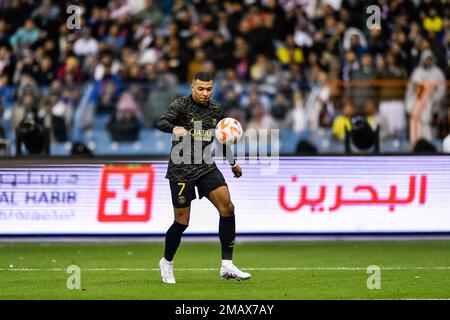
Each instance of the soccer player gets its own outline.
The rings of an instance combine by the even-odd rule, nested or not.
[[[197,187],[200,199],[204,197],[208,198],[217,209],[220,215],[219,230],[219,236],[221,244],[222,264],[220,271],[220,278],[225,279],[248,280],[251,275],[238,269],[232,262],[232,258],[235,236],[235,220],[234,207],[231,201],[228,187],[224,178],[211,157],[211,147],[214,140],[214,130],[216,125],[224,116],[223,110],[219,103],[210,99],[213,88],[213,82],[211,76],[203,71],[195,74],[191,85],[192,95],[177,98],[161,116],[156,127],[163,132],[172,133],[173,138],[171,155],[168,166],[166,177],[170,182],[170,186],[174,211],[174,221],[166,234],[164,256],[159,263],[163,283],[176,283],[173,270],[173,259],[181,240],[182,234],[188,226],[189,222],[191,201],[196,198],[195,187]],[[225,152],[227,160],[230,164],[234,177],[239,178],[242,174],[242,170],[235,160],[228,145]],[[183,141],[187,141],[191,153],[187,161],[174,161],[174,157],[178,156],[177,151]],[[194,144],[200,144],[201,148],[195,147]],[[209,154],[209,158],[204,156]]]

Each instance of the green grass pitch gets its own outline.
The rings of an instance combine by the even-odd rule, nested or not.
[[[40,243],[6,242],[0,243],[0,299],[202,299],[232,299],[406,299],[450,299],[450,241],[441,240],[407,241],[384,241],[246,242],[238,242],[235,251],[235,265],[253,274],[250,280],[242,282],[219,280],[220,247],[218,242],[199,242],[187,241],[182,243],[175,259],[176,285],[162,284],[157,266],[163,250],[163,242],[98,242],[60,243],[50,242]],[[381,269],[381,289],[367,289],[367,279],[372,275],[366,272],[369,265],[378,265]],[[68,290],[67,279],[72,275],[65,272],[70,265],[80,266],[81,289]]]

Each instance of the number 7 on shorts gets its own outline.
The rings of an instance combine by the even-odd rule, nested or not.
[[[186,183],[180,182],[181,183],[177,183],[177,185],[181,185],[181,188],[178,194],[178,196],[180,196],[184,190],[185,188]]]

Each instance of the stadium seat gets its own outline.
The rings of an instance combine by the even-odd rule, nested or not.
[[[396,153],[401,152],[402,147],[403,147],[400,140],[398,139],[383,139],[380,143],[380,152],[383,153]]]
[[[186,96],[191,94],[191,88],[190,84],[180,84],[178,87],[180,96]]]
[[[101,155],[112,154],[110,153],[112,142],[110,135],[108,131],[104,129],[95,129],[93,130],[92,131],[92,137],[88,139],[85,143],[87,142],[88,145],[92,145],[92,141],[95,145],[94,155]]]
[[[344,153],[345,149],[344,141],[340,141],[333,136],[331,129],[327,128],[319,128],[316,133],[313,139],[313,142],[317,149],[319,153]]]
[[[280,129],[279,134],[280,143],[279,146],[279,150],[280,154],[295,153],[296,148],[297,144],[301,137],[301,135],[297,133],[290,129]]]
[[[435,147],[438,153],[439,152],[443,152],[443,148],[442,141],[441,139],[436,138],[432,140],[432,143]]]
[[[70,142],[57,142],[50,145],[50,155],[53,156],[69,156],[71,152],[72,143]]]
[[[172,143],[171,142],[171,135],[160,131],[155,129],[141,129],[139,136],[139,140],[142,144],[142,150],[145,154],[152,155],[165,155],[170,153]]]
[[[106,127],[111,117],[110,115],[106,114],[97,114],[99,115],[95,115],[93,122],[93,129],[106,129]]]

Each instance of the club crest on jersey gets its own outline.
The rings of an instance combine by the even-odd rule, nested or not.
[[[186,197],[182,196],[179,196],[178,198],[178,202],[181,204],[185,204],[186,202]]]

